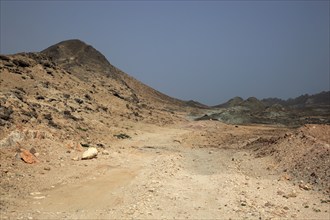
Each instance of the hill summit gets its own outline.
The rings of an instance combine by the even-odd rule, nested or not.
[[[41,53],[47,56],[54,62],[58,65],[69,71],[75,72],[80,69],[86,70],[90,72],[100,72],[104,74],[114,76],[115,69],[106,58],[105,56],[93,47],[80,40],[76,39],[71,39],[73,40],[68,40],[60,42],[41,51]]]

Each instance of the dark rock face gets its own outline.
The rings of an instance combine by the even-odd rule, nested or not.
[[[14,62],[13,63],[20,67],[29,67],[31,64],[28,62],[24,60],[20,59],[16,59],[12,61]]]
[[[3,106],[0,106],[0,119],[2,119],[6,121],[10,119],[10,117],[13,112],[12,108]]]
[[[99,72],[104,74],[111,75],[110,76],[115,74],[115,69],[103,55],[98,51],[91,46],[79,40],[76,39],[72,40],[63,41],[59,43],[49,47],[41,52],[41,53],[46,55],[51,58],[52,61],[61,66],[65,69],[71,72],[77,72],[78,69],[83,69],[88,72]]]

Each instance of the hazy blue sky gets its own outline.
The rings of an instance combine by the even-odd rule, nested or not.
[[[329,88],[329,1],[178,1],[5,1],[1,0],[1,26],[0,53],[8,54],[26,51],[39,51],[63,40],[78,38],[91,45],[105,55],[111,63],[139,80],[164,93],[185,100],[193,99],[211,105],[219,104],[235,96],[247,97],[254,96],[258,98],[273,97],[288,98],[307,93],[316,93]]]

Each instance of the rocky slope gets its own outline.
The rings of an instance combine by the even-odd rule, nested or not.
[[[88,80],[96,75],[104,75],[110,78],[116,79],[126,91],[130,92],[131,100],[132,101],[146,105],[158,105],[159,108],[176,108],[176,110],[188,106],[186,102],[170,97],[146,85],[130,76],[114,66],[99,52],[91,46],[79,40],[67,40],[54,45],[42,51],[41,53],[47,55],[56,64],[66,70],[73,73],[77,78]]]
[[[330,92],[323,92],[313,95],[304,95],[293,99],[289,99],[285,101],[280,99],[274,98],[259,100],[255,97],[251,97],[245,100],[240,97],[236,97],[223,104],[215,106],[205,115],[196,119],[199,120],[218,120],[226,123],[237,124],[280,124],[290,126],[299,126],[307,123],[326,124],[330,124]]]
[[[180,112],[190,108],[185,102],[167,96],[147,86],[131,77],[110,64],[103,55],[92,47],[79,40],[69,40],[57,44],[46,49],[39,53],[22,53],[8,56],[0,55],[0,68],[1,72],[0,79],[1,88],[0,95],[0,123],[1,135],[6,135],[5,129],[11,130],[13,125],[18,126],[24,126],[45,124],[51,128],[58,129],[68,129],[72,133],[93,127],[96,118],[101,127],[107,127],[109,123],[125,120],[132,121],[142,121],[159,124],[173,123],[173,119],[179,119]]]

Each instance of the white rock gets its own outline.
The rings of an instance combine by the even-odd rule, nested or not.
[[[87,148],[89,149],[85,151],[82,156],[82,160],[95,158],[97,156],[98,152],[98,150],[94,147],[89,147],[91,148]]]

